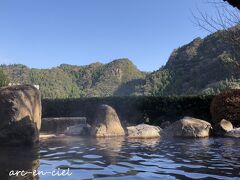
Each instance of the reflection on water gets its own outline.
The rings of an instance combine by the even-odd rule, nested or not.
[[[138,146],[141,147],[141,146],[146,147],[154,147],[159,144],[160,140],[159,138],[147,139],[139,139],[131,138],[133,139],[128,139],[128,142]]]
[[[1,169],[0,172],[1,177],[11,169],[37,169],[43,171],[50,171],[58,168],[63,169],[70,169],[72,176],[68,177],[64,177],[40,176],[40,179],[93,179],[91,178],[113,179],[189,179],[193,178],[198,179],[240,179],[240,141],[237,139],[224,138],[194,139],[151,139],[146,140],[142,139],[138,140],[134,139],[114,138],[102,138],[98,139],[90,138],[69,137],[65,138],[49,140],[41,144],[40,151],[36,148],[33,150],[30,149],[20,150],[16,148],[5,149],[1,149],[0,154],[1,159],[0,164]],[[38,151],[40,154],[40,166],[38,169]]]
[[[28,174],[24,177],[20,176],[13,176],[9,177],[9,172],[12,171],[16,171],[23,170],[26,172],[33,172],[33,171],[38,169],[39,165],[39,147],[24,147],[20,148],[14,147],[1,147],[0,150],[0,179],[6,180],[4,179],[19,180],[25,179],[32,180],[39,179],[39,177],[37,176],[33,176],[32,174]]]

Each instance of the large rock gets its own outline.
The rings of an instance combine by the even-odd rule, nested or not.
[[[203,120],[198,119],[190,117],[184,117],[184,118],[180,120],[175,122],[171,125],[168,128],[164,129],[164,134],[168,136],[187,137],[195,137],[199,138],[203,137],[207,137],[209,136],[209,132],[212,127],[211,124]]]
[[[92,126],[91,135],[97,137],[106,137],[117,136],[121,136],[125,135],[125,133],[117,114],[115,110],[111,107],[107,105],[100,105],[97,110],[96,113],[95,119]]]
[[[86,136],[90,135],[90,132],[91,126],[87,124],[80,124],[72,126],[67,127],[67,128],[64,132],[65,135],[72,136]]]
[[[226,119],[231,122],[234,126],[239,127],[240,127],[240,89],[233,89],[229,90],[222,92],[214,97],[211,103],[210,110],[213,122],[215,124],[219,123],[222,119]]]
[[[129,138],[153,138],[160,137],[160,134],[161,128],[157,126],[155,126],[144,124],[140,124],[136,126],[133,126],[127,127],[127,133]]]
[[[0,144],[31,144],[39,140],[39,132],[41,125],[41,101],[40,92],[34,87],[30,85],[20,85],[16,86],[5,87],[0,89]]]
[[[232,130],[225,133],[225,136],[228,137],[240,138],[240,128],[236,128]]]
[[[214,126],[213,131],[214,129],[214,135],[220,136],[224,136],[225,134],[226,133],[232,130],[233,130],[233,126],[231,122],[224,119],[222,119],[218,124]]]

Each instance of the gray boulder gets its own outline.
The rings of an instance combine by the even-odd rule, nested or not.
[[[185,137],[189,137],[198,138],[207,137],[209,136],[209,132],[212,127],[211,124],[206,121],[190,117],[184,117],[184,118],[180,120],[175,122],[169,126],[170,127],[164,129],[164,135],[168,136]]]
[[[225,133],[225,136],[228,137],[240,138],[240,128],[236,128],[232,130]]]
[[[5,87],[0,89],[0,118],[1,116],[0,123],[0,144],[19,144],[17,145],[26,144],[33,144],[39,140],[39,132],[41,125],[41,101],[40,92],[34,87],[30,85],[20,85],[16,86]]]
[[[72,136],[86,136],[90,135],[90,132],[91,126],[87,124],[80,124],[72,126],[67,127],[67,128],[64,132],[65,135]]]
[[[125,135],[125,133],[120,120],[116,112],[111,106],[107,105],[100,105],[97,110],[96,112],[95,119],[93,123],[91,131],[91,135],[97,137],[106,137],[117,136],[121,136]]]
[[[128,138],[155,138],[160,137],[160,134],[161,128],[157,126],[155,126],[144,124],[140,124],[136,126],[133,126],[127,127],[127,132]]]

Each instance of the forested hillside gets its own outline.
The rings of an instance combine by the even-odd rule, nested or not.
[[[205,94],[214,94],[227,89],[233,89],[240,88],[240,26],[236,26],[226,31],[220,31],[210,35],[203,39],[197,38],[188,44],[181,47],[173,51],[165,66],[147,76],[144,91],[146,95],[182,95]]]
[[[219,31],[210,35],[203,39],[197,38],[188,44],[174,50],[165,65],[158,70],[151,73],[146,73],[138,70],[134,64],[128,59],[120,59],[104,64],[98,62],[85,66],[78,66],[63,64],[57,67],[49,69],[31,69],[24,65],[1,65],[0,67],[5,73],[11,83],[21,83],[36,84],[40,86],[43,98],[64,98],[87,97],[95,97],[137,95],[164,96],[167,95],[185,95],[208,94],[214,94],[227,89],[233,89],[240,88],[240,26],[236,26],[227,31]]]
[[[145,77],[145,73],[138,70],[129,59],[119,59],[111,62],[107,64],[96,63],[85,66],[76,66],[65,64],[63,64],[55,68],[47,69],[31,69],[24,65],[19,64],[11,65],[1,65],[1,67],[8,76],[11,83],[18,83],[22,84],[25,83],[39,85],[43,98],[64,98],[87,97],[99,96],[103,97],[105,96],[120,95],[135,94],[135,88],[135,84],[130,82],[135,82],[142,81]]]

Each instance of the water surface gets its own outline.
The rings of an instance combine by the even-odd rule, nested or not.
[[[51,171],[56,169],[65,170],[69,169],[72,174],[71,176],[61,176],[41,175],[37,177],[28,176],[29,179],[44,179],[48,180],[55,179],[71,179],[71,180],[100,178],[98,179],[192,179],[240,179],[240,143],[239,139],[223,138],[195,139],[180,139],[182,138],[168,139],[140,140],[132,140],[121,138],[98,139],[90,138],[69,137],[67,138],[59,138],[45,141],[41,143],[40,147],[30,148],[1,148],[0,153],[0,176],[7,178],[6,174],[12,169],[19,170],[28,170]]]

